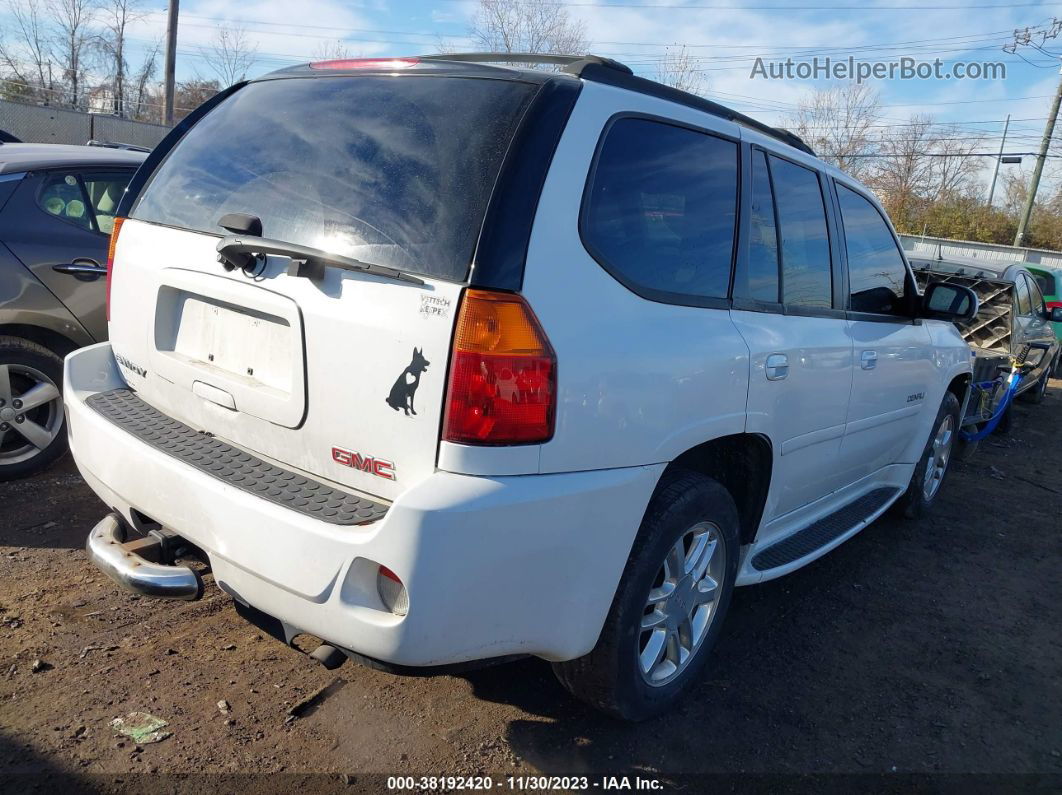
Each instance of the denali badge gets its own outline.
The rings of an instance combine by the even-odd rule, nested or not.
[[[338,447],[332,447],[332,458],[338,464],[362,471],[376,476],[394,481],[396,479],[394,463],[370,456],[364,456],[356,452],[349,451]]]
[[[146,378],[147,374],[146,369],[137,365],[120,354],[115,353],[115,358],[118,364],[136,374],[142,378]]]

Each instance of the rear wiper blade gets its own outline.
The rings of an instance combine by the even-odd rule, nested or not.
[[[325,267],[334,267],[344,270],[366,273],[420,285],[425,284],[423,280],[397,269],[336,254],[312,247],[271,239],[252,236],[233,235],[222,238],[217,245],[218,259],[227,270],[241,269],[250,272],[255,269],[257,260],[267,255],[276,255],[291,258],[288,275],[305,277],[315,280],[323,279]]]

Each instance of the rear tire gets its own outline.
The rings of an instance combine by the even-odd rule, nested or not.
[[[28,476],[41,471],[66,452],[68,446],[61,394],[63,369],[62,359],[49,349],[30,341],[15,337],[0,336],[0,408],[0,482]],[[35,400],[50,397],[47,401],[35,405]]]
[[[696,680],[706,662],[722,628],[736,579],[740,539],[737,508],[729,492],[719,483],[699,473],[676,469],[666,472],[647,509],[596,646],[588,655],[552,666],[562,685],[577,698],[615,717],[636,722],[668,710]]]
[[[929,513],[943,486],[958,441],[960,414],[959,400],[950,392],[946,392],[928,440],[913,474],[907,491],[896,503],[897,508],[907,519],[916,519]]]

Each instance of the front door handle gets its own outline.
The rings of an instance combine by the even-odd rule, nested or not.
[[[88,258],[78,258],[69,263],[56,264],[52,266],[53,271],[70,275],[73,275],[81,281],[93,281],[101,277],[106,275],[106,269],[93,260]]]
[[[861,368],[865,370],[876,369],[877,360],[878,356],[876,351],[867,350],[862,352],[861,357]]]
[[[768,356],[766,360],[765,372],[767,380],[781,380],[787,377],[789,369],[787,354],[776,353]]]

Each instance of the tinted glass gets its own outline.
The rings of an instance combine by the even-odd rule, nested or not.
[[[1031,314],[1031,300],[1028,285],[1022,274],[1019,274],[1015,282],[1015,293],[1018,313],[1022,315],[1027,315]]]
[[[89,231],[93,230],[89,207],[79,182],[77,174],[68,172],[56,172],[48,175],[38,192],[37,199],[38,205],[47,213]]]
[[[1044,297],[1056,295],[1056,291],[1053,277],[1047,273],[1037,272],[1031,272],[1035,281]]]
[[[886,314],[901,314],[904,305],[907,272],[901,254],[884,219],[869,200],[839,183],[837,187],[844,228],[851,296],[851,309],[855,311]]]
[[[1026,275],[1028,282],[1030,293],[1031,310],[1033,313],[1042,312],[1044,309],[1044,301],[1042,293],[1035,278],[1030,278]]]
[[[261,218],[264,236],[389,266],[455,280],[465,279],[486,206],[516,124],[536,87],[520,82],[406,75],[278,79],[247,85],[203,118],[172,151],[147,186],[131,214],[135,218],[209,233],[226,234],[216,223],[225,213],[247,213]]]
[[[774,199],[765,155],[762,151],[753,150],[751,188],[750,236],[748,258],[748,296],[757,300],[776,302],[780,301],[779,290],[778,238],[774,210]]]
[[[783,276],[783,303],[810,307],[827,308],[832,306],[832,292],[830,250],[824,203],[817,174],[811,170],[771,156],[770,161],[772,178],[779,218]]]
[[[675,294],[704,297],[726,297],[729,287],[736,218],[738,167],[738,144],[711,135],[649,120],[631,118],[618,120],[610,129],[602,147],[589,196],[583,231],[585,244],[608,270],[629,285]]]
[[[118,172],[114,173],[86,173],[81,177],[88,200],[90,210],[93,214],[98,230],[103,233],[109,235],[113,228],[115,213],[125,188],[132,176],[132,172]]]

